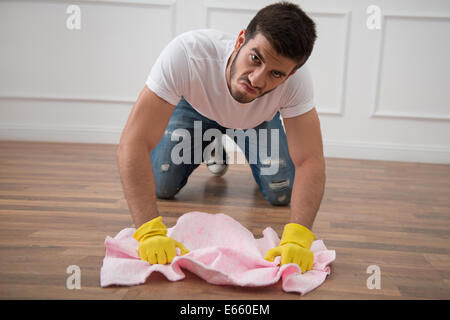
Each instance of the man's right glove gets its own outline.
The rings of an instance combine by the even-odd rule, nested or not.
[[[133,238],[139,242],[139,250],[138,250],[141,260],[147,261],[151,264],[166,264],[172,262],[176,255],[176,247],[180,248],[181,252],[181,256],[189,252],[181,243],[171,238],[166,236],[167,232],[167,227],[163,224],[161,215],[145,223],[139,227],[133,235]]]

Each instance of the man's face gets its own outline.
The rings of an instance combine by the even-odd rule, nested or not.
[[[228,62],[226,76],[228,87],[231,94],[235,100],[241,103],[248,103],[261,96],[268,93],[284,82],[295,73],[294,68],[297,64],[294,60],[277,54],[268,41],[263,35],[259,33],[244,45],[245,39],[245,30],[241,30],[235,45],[235,49]]]

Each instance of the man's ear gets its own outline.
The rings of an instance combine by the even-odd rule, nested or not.
[[[292,72],[291,73],[288,77],[288,78],[295,74],[296,73],[298,69],[296,69]]]
[[[286,79],[286,80],[290,78],[291,76],[295,74],[298,69],[296,69],[290,73]]]
[[[245,43],[246,35],[246,29],[242,29],[239,34],[236,41],[235,46],[235,51],[238,51],[241,46]]]

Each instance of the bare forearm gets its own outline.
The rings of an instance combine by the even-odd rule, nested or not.
[[[324,192],[325,184],[325,164],[313,162],[307,162],[296,168],[291,200],[291,211],[290,222],[300,224],[311,230],[317,213],[321,203]]]
[[[136,228],[148,221],[159,216],[156,204],[156,198],[154,178],[153,172],[150,160],[150,154],[147,149],[135,146],[121,146],[118,151],[117,158],[121,181],[126,199]]]

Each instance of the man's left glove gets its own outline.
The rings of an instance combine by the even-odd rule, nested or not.
[[[276,256],[281,256],[281,265],[291,263],[295,263],[299,265],[303,273],[304,273],[312,269],[314,257],[313,253],[309,250],[315,238],[314,234],[307,228],[299,224],[294,223],[290,223],[285,225],[282,237],[279,246],[271,249],[266,252],[265,259],[272,262]]]

